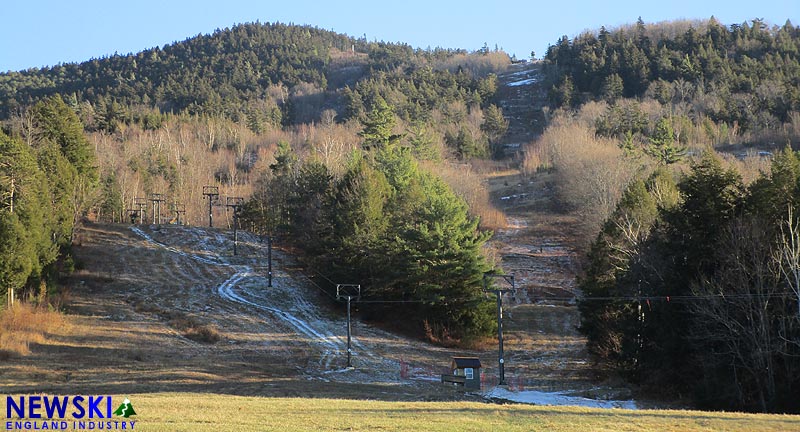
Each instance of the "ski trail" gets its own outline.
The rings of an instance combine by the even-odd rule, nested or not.
[[[201,263],[225,267],[233,269],[235,273],[215,289],[216,294],[229,301],[242,304],[269,312],[278,318],[287,322],[300,333],[323,345],[323,351],[319,363],[326,368],[330,368],[332,362],[335,357],[341,354],[344,344],[340,337],[335,336],[328,331],[321,332],[315,329],[305,321],[285,311],[248,300],[234,291],[234,287],[244,279],[258,276],[250,266],[238,266],[216,259],[212,259],[189,253],[157,241],[139,228],[134,226],[130,229],[140,237],[153,244],[176,254],[196,261]],[[299,303],[304,311],[311,311],[310,305],[303,299]],[[359,343],[353,339],[353,344],[363,349],[371,357],[375,356]]]
[[[166,245],[155,240],[153,238],[137,227],[131,227],[131,230],[138,235],[142,237],[149,242],[161,247],[169,251],[205,264],[225,266],[229,266],[231,265],[218,260],[214,260],[185,252],[171,246]]]
[[[294,315],[292,316],[304,323],[310,328],[315,329],[322,329],[317,331],[323,338],[335,345],[337,350],[346,350],[346,341],[343,336],[334,335],[329,329],[324,321],[316,312],[316,308],[308,302],[302,296],[298,296],[293,290],[291,297],[287,297],[296,305],[291,309],[297,311],[305,320],[301,320]],[[240,292],[239,298],[246,296],[256,301],[260,301],[264,298],[254,291],[250,287],[242,286]],[[319,323],[320,325],[315,327],[308,323]],[[364,352],[368,352],[366,348],[358,344],[359,347],[363,348]],[[369,357],[374,357],[373,353],[368,353]],[[329,359],[325,367],[328,367],[331,359]],[[289,312],[283,311],[284,314],[292,314]],[[258,275],[257,277],[263,279],[263,276]],[[252,300],[247,303],[252,304]],[[354,339],[353,344],[357,344]],[[263,304],[259,303],[258,304],[263,306]],[[354,352],[353,355],[358,355]]]
[[[339,346],[327,337],[310,326],[309,324],[289,313],[273,307],[263,305],[250,301],[233,291],[233,287],[246,277],[258,276],[253,274],[251,269],[246,267],[236,273],[220,285],[217,289],[218,294],[227,300],[249,305],[272,313],[288,322],[300,332],[313,339],[317,339],[321,341],[327,346],[338,352]]]

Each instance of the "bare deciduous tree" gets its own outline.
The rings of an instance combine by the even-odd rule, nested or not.
[[[767,228],[752,219],[736,219],[723,234],[717,258],[719,266],[712,279],[701,282],[694,290],[696,297],[689,307],[694,315],[693,338],[703,368],[718,381],[710,377],[711,382],[730,381],[724,388],[737,394],[727,396],[735,398],[741,406],[756,406],[765,412],[771,409],[777,394],[776,378],[780,376],[776,356],[781,350],[782,341],[777,332],[776,321],[781,314],[783,289],[780,282],[781,271],[774,257]],[[720,379],[729,370],[733,376]]]
[[[797,316],[800,320],[800,222],[793,215],[793,209],[790,205],[787,212],[787,217],[781,225],[781,235],[779,247],[777,254],[777,260],[780,264],[779,267],[786,283],[793,293],[797,302]]]
[[[541,145],[547,148],[548,157],[556,170],[557,190],[560,200],[568,206],[573,208],[580,217],[582,232],[586,243],[598,232],[603,222],[614,210],[624,190],[633,177],[636,171],[633,161],[626,159],[622,151],[613,140],[596,137],[593,129],[585,125],[563,119],[552,125],[540,138]]]

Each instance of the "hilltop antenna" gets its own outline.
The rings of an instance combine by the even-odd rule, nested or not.
[[[150,199],[153,204],[153,208],[152,223],[161,225],[161,218],[160,209],[161,203],[166,201],[164,195],[160,193],[152,193]]]
[[[233,255],[236,256],[237,254],[237,245],[238,241],[237,230],[238,221],[240,209],[244,202],[244,199],[241,197],[227,197],[226,203],[226,207],[233,209],[233,220],[234,242]]]
[[[492,273],[491,272],[483,274],[483,286],[484,292],[496,294],[497,301],[498,340],[499,344],[498,357],[499,380],[498,385],[506,385],[504,374],[504,353],[503,348],[502,295],[507,292],[513,292],[515,289],[515,279],[514,274],[507,275]],[[489,289],[488,278],[502,278],[506,283],[510,284],[511,288],[499,288]]]
[[[336,296],[337,300],[345,298],[347,302],[347,368],[352,368],[351,359],[351,300],[354,299],[359,300],[361,293],[361,286],[356,284],[336,284]]]
[[[208,199],[208,207],[209,227],[213,227],[213,204],[218,201],[219,193],[219,188],[216,186],[203,186],[203,191],[204,199]]]

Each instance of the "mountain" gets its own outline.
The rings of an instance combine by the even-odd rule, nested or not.
[[[225,102],[263,97],[270,84],[282,83],[290,87],[304,81],[324,88],[327,84],[326,70],[334,52],[349,51],[357,41],[349,37],[317,28],[277,24],[255,24],[238,25],[230,29],[218,30],[210,35],[199,35],[184,41],[150,49],[137,53],[90,60],[79,64],[67,64],[0,75],[0,113],[6,117],[16,107],[29,104],[42,97],[57,93],[72,95],[95,104],[105,99],[114,100],[124,105],[137,104],[154,104],[164,111],[200,110],[211,111],[223,109]]]
[[[182,113],[226,116],[235,121],[246,118],[253,110],[268,111],[267,120],[283,125],[306,122],[310,118],[294,113],[289,98],[323,98],[323,105],[336,106],[335,91],[379,72],[408,71],[428,64],[438,69],[465,67],[469,70],[472,60],[450,65],[454,58],[467,59],[466,50],[414,50],[409,45],[372,42],[313,27],[273,23],[262,24],[257,22],[235,26],[133,54],[112,56],[88,61],[0,74],[0,118],[8,118],[22,107],[28,106],[45,97],[60,93],[74,108],[86,110],[81,104],[90,104],[92,113],[81,116],[89,129],[113,130],[119,121],[154,122],[145,112],[155,107],[160,113]],[[459,78],[459,85],[478,87],[469,82],[473,76]]]

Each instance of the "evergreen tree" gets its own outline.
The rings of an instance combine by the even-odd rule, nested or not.
[[[101,180],[102,188],[102,200],[100,203],[100,210],[107,220],[114,222],[121,220],[124,207],[122,200],[122,196],[117,179],[116,173],[112,172],[103,177]]]
[[[550,92],[550,100],[553,105],[567,107],[571,106],[574,102],[574,96],[575,90],[572,78],[569,75],[564,76],[559,85],[552,88]]]
[[[70,107],[66,105],[60,96],[57,95],[37,103],[31,110],[31,115],[40,140],[50,140],[56,143],[60,148],[62,153],[77,170],[80,175],[93,182],[97,180],[97,174],[96,159],[92,149],[83,133],[83,126],[76,114]]]
[[[611,104],[615,103],[620,98],[623,96],[624,88],[624,84],[622,78],[617,74],[613,74],[604,78],[601,93],[602,98]]]
[[[657,171],[646,181],[638,180],[631,183],[626,190],[615,211],[605,223],[601,232],[591,246],[589,254],[589,267],[580,281],[581,288],[586,297],[578,304],[581,315],[581,330],[588,338],[587,346],[592,353],[628,373],[637,372],[642,326],[638,305],[628,298],[643,295],[641,283],[638,279],[647,263],[642,262],[653,229],[659,218],[659,212],[675,204],[674,200],[666,197],[677,195],[677,189],[669,174],[664,171]]]
[[[38,162],[50,186],[48,199],[50,203],[48,217],[52,219],[47,228],[48,232],[58,245],[65,248],[69,246],[72,238],[75,222],[80,213],[76,214],[77,201],[76,190],[79,180],[77,170],[60,151],[59,146],[53,142],[46,140],[39,145],[38,154]]]
[[[379,149],[398,142],[401,136],[392,133],[396,123],[395,117],[392,110],[383,98],[378,97],[372,109],[365,119],[362,121],[363,129],[359,134],[364,139],[363,148],[366,150],[377,148]]]
[[[490,269],[481,252],[481,247],[492,234],[478,232],[478,220],[469,216],[466,203],[458,197],[439,179],[428,173],[422,173],[419,179],[421,191],[419,204],[414,206],[414,216],[401,225],[402,235],[397,236],[398,243],[411,263],[417,263],[408,280],[412,286],[416,285],[417,297],[431,301],[431,311],[422,317],[430,324],[437,325],[454,336],[485,335],[495,330],[495,324],[492,315],[492,304],[483,298],[482,287],[482,275]]]
[[[275,175],[281,175],[290,173],[293,169],[297,161],[297,156],[292,149],[288,141],[280,140],[277,145],[277,148],[274,155],[275,163],[271,164],[269,167]]]
[[[506,120],[501,109],[494,105],[489,105],[484,112],[484,120],[481,126],[481,130],[487,135],[490,148],[492,148],[495,154],[502,151],[502,147],[499,146],[499,139],[507,132],[509,124],[508,120]]]
[[[21,288],[29,278],[37,278],[41,273],[43,268],[54,261],[58,250],[52,239],[51,233],[54,228],[52,220],[53,210],[49,195],[49,186],[46,178],[37,165],[31,148],[23,143],[0,132],[0,177],[3,181],[0,185],[0,191],[5,199],[4,206],[0,211],[2,222],[0,237],[0,243],[4,243],[4,264],[0,270],[0,282],[7,282],[1,288]]]
[[[650,138],[650,144],[645,149],[647,153],[655,158],[662,164],[669,165],[679,161],[685,152],[685,149],[677,144],[673,130],[671,119],[663,117],[657,122],[654,133]]]
[[[37,259],[33,244],[30,240],[27,229],[21,222],[16,214],[5,211],[0,211],[0,252],[4,258],[0,262],[0,290],[4,295],[9,288],[21,288],[25,283],[35,267]]]

